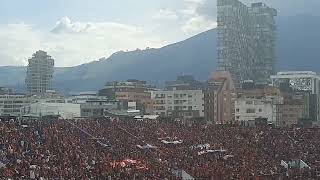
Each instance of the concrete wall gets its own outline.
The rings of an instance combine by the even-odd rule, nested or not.
[[[72,118],[76,117],[80,117],[80,104],[62,103],[34,103],[24,108],[23,109],[22,115],[27,115],[40,116],[53,115],[59,115],[63,118],[69,119]]]

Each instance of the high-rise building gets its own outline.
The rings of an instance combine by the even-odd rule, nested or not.
[[[217,0],[218,12],[217,20],[218,24],[218,56],[219,70],[225,71],[229,71],[236,83],[246,80],[253,80],[264,84],[274,72],[274,67],[276,59],[275,53],[276,27],[274,18],[277,14],[276,10],[262,3],[254,3],[249,7],[245,5],[238,0]]]
[[[52,82],[54,70],[54,59],[45,52],[40,50],[35,53],[28,61],[28,66],[27,70],[26,83],[27,89],[29,94],[34,95],[40,95],[44,94],[48,90],[52,90]]]

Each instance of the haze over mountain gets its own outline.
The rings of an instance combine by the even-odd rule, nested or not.
[[[100,60],[78,66],[65,68],[56,68],[54,76],[54,86],[62,92],[79,91],[97,90],[103,86],[107,81],[124,80],[131,78],[146,80],[155,84],[161,84],[166,80],[171,80],[180,74],[193,74],[198,80],[206,80],[209,76],[216,68],[217,64],[216,41],[216,30],[214,29],[195,36],[184,41],[169,45],[159,49],[153,49],[139,50],[128,52],[118,52],[107,58],[101,58]],[[320,23],[317,16],[303,15],[297,16],[277,17],[278,31],[277,55],[278,57],[277,70],[310,70],[320,72],[319,56],[320,57],[319,45],[320,39]],[[0,67],[0,86],[7,86],[14,87],[21,90],[24,86],[24,82],[26,67]]]

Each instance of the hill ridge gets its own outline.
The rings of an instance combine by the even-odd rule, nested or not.
[[[184,74],[191,74],[200,80],[206,80],[209,76],[216,68],[217,64],[216,39],[216,30],[212,29],[182,41],[165,46],[161,48],[153,48],[141,50],[129,51],[120,51],[113,54],[107,58],[103,57],[95,61],[88,63],[72,67],[61,67],[55,68],[54,81],[54,87],[64,93],[72,91],[88,91],[97,90],[102,87],[107,81],[122,80],[133,78],[144,80],[157,84],[163,84],[165,80],[173,80],[177,75]],[[319,17],[302,15],[304,16],[281,17],[277,17],[278,30],[277,55],[278,59],[277,66],[277,71],[290,70],[303,70],[320,71],[320,64],[318,63],[320,55],[319,47],[320,37],[320,24]],[[17,88],[23,90],[26,67],[21,67],[7,66],[5,67],[0,67],[0,86],[8,86]]]

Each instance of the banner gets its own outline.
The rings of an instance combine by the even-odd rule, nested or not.
[[[200,156],[206,154],[212,153],[213,154],[222,154],[226,152],[226,150],[221,149],[219,150],[206,150],[198,152],[199,157]]]
[[[206,143],[208,144],[203,144],[191,146],[191,149],[201,149],[201,150],[205,149],[209,149],[211,147],[210,144]]]
[[[143,146],[139,145],[135,145],[140,149],[157,149],[157,147],[155,146],[149,145],[151,144],[147,144]]]
[[[176,141],[172,141],[162,140],[161,142],[165,144],[171,144],[178,145],[176,144],[181,144],[184,142],[182,140]]]
[[[146,170],[150,169],[142,162],[137,160],[128,159],[126,159],[122,161],[115,161],[110,163],[110,165],[114,168],[124,168],[128,167],[133,166],[137,169],[142,170]]]

